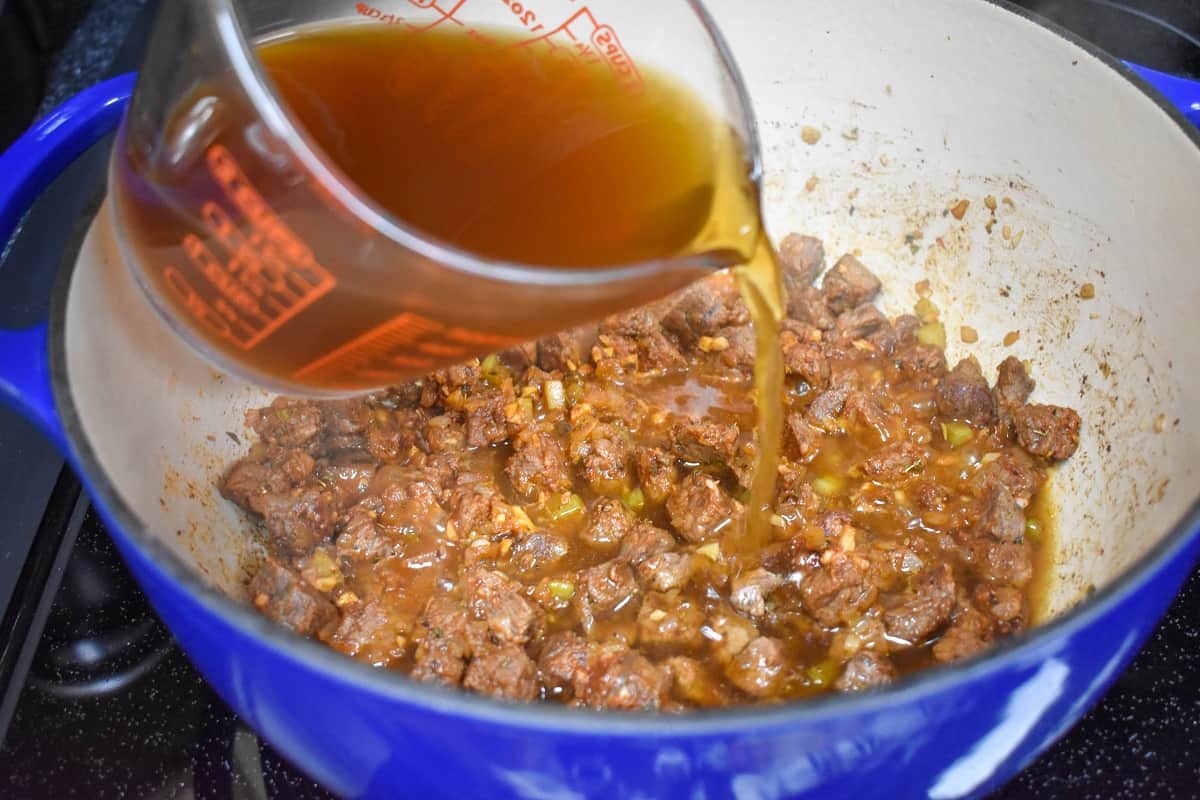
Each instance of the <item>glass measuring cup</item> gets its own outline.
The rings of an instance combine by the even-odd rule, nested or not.
[[[683,0],[639,4],[600,0],[377,0],[371,3],[279,0],[182,0],[162,4],[143,69],[114,153],[109,180],[123,254],[152,303],[181,336],[219,365],[280,391],[333,395],[373,389],[662,297],[702,274],[746,260],[757,242],[758,146],[747,95],[727,50],[700,3]],[[743,219],[711,218],[688,247],[631,262],[575,265],[525,263],[486,255],[411,225],[375,202],[301,126],[257,57],[254,45],[313,28],[345,24],[401,26],[424,35],[452,29],[502,41],[496,49],[539,48],[568,63],[584,63],[627,92],[640,92],[650,71],[667,75],[700,100],[740,146],[737,161],[713,185],[754,199],[753,227]],[[569,136],[571,120],[551,118],[540,123],[540,134]],[[474,118],[472,125],[502,124],[502,117],[526,112],[499,104],[491,117]],[[479,98],[444,98],[469,118]]]

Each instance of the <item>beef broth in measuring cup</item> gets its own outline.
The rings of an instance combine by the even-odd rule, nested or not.
[[[681,80],[649,65],[581,56],[558,40],[496,27],[383,25],[366,10],[366,23],[307,25],[260,41],[253,52],[267,81],[253,88],[223,72],[194,83],[172,106],[147,114],[141,85],[117,151],[112,182],[129,261],[162,310],[220,362],[283,389],[327,394],[372,389],[654,299],[715,268],[744,263],[754,251],[760,228],[753,156],[736,127]],[[591,41],[610,35],[616,31],[593,26]],[[577,22],[564,33],[583,34]]]
[[[188,340],[219,364],[288,392],[338,394],[373,389],[653,300],[714,269],[734,266],[757,329],[762,468],[752,490],[752,508],[765,508],[773,489],[780,426],[781,373],[776,335],[782,313],[778,272],[759,217],[756,141],[744,91],[707,21],[690,3],[656,5],[645,21],[604,2],[583,7],[547,0],[545,12],[494,2],[521,25],[471,15],[484,5],[464,0],[448,11],[435,3],[399,4],[390,12],[360,2],[351,18],[323,19],[260,36],[251,51],[239,31],[272,22],[250,2],[250,23],[238,20],[227,0],[192,0],[165,9],[114,157],[111,182],[126,259],[156,306]],[[694,63],[671,54],[672,72],[626,48],[624,35],[666,20]],[[750,540],[765,540],[765,514],[751,514]],[[178,29],[197,36],[180,62]]]

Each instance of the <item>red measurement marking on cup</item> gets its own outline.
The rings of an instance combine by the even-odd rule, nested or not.
[[[385,24],[402,24],[406,21],[403,16],[392,12],[385,12],[377,7],[371,6],[365,3],[356,3],[355,9],[358,14],[372,20]]]
[[[249,181],[226,147],[214,144],[206,154],[209,171],[232,208],[207,201],[200,210],[208,238],[189,233],[180,242],[190,264],[190,272],[172,264],[164,269],[164,278],[183,306],[211,330],[245,350],[249,350],[335,287],[336,279],[315,260],[310,249],[275,213]]]
[[[519,343],[522,339],[452,327],[414,313],[405,312],[348,342],[296,371],[294,377],[301,380],[332,384],[350,378],[385,381],[394,380],[397,370],[427,370],[450,361],[464,360],[478,352],[479,348],[503,348]]]
[[[501,0],[502,3],[509,8],[519,22],[532,33],[540,33],[545,27],[539,20],[538,13],[520,0]]]
[[[621,43],[615,31],[610,25],[600,23],[589,7],[583,6],[562,24],[542,35],[522,43],[522,47],[542,42],[553,49],[562,51],[588,63],[605,62],[625,88],[631,91],[640,91],[643,87],[643,80],[634,62]],[[511,6],[515,0],[501,0]]]
[[[392,12],[385,12],[380,8],[361,2],[356,4],[355,9],[358,14],[372,20],[385,24],[402,24],[413,30],[431,30],[449,21],[461,26],[465,24],[455,16],[468,0],[408,0],[409,4],[424,13],[408,17]]]

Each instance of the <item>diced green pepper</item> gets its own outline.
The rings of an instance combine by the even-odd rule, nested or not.
[[[554,598],[564,601],[570,600],[575,594],[576,588],[573,582],[565,580],[550,580],[547,584],[547,588],[549,592]]]
[[[940,313],[939,310],[933,302],[927,298],[922,298],[914,305],[914,311],[923,323],[931,323],[937,321]]]
[[[546,510],[554,521],[560,521],[571,517],[584,511],[585,507],[584,501],[579,495],[572,493],[553,494],[546,502]]]
[[[721,553],[719,543],[714,541],[701,546],[696,549],[697,554],[702,555],[715,562],[720,560]]]
[[[806,671],[808,679],[814,686],[821,687],[829,687],[835,682],[841,672],[841,665],[835,660],[830,658],[809,666]]]
[[[926,345],[935,346],[940,348],[944,348],[946,344],[946,337],[944,325],[939,322],[932,322],[921,325],[916,332],[916,337],[919,343]]]
[[[644,509],[645,503],[645,497],[642,489],[640,487],[627,490],[622,494],[621,501],[626,508],[635,513],[639,513]]]
[[[517,400],[518,407],[523,417],[527,419],[533,419],[534,415],[534,408],[532,399],[529,397],[522,397]]]
[[[960,422],[942,422],[941,427],[943,438],[949,443],[952,448],[956,448],[970,441],[974,436],[974,431],[968,424]]]
[[[827,498],[834,496],[844,489],[846,482],[845,478],[835,475],[827,475],[816,478],[812,484],[812,488],[817,494]]]
[[[584,395],[584,384],[582,378],[574,374],[567,377],[564,382],[565,384],[566,400],[569,407],[572,407],[582,400]]]
[[[494,372],[499,364],[499,358],[497,354],[490,354],[480,362],[480,372],[485,375],[489,373]]]

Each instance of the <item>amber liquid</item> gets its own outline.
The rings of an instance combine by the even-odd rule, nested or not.
[[[584,269],[711,253],[713,266],[741,264],[738,280],[757,329],[760,466],[752,490],[750,524],[737,536],[753,543],[765,541],[781,431],[782,378],[776,333],[782,314],[777,266],[762,234],[757,192],[749,177],[747,153],[736,133],[676,81],[642,68],[635,83],[604,65],[562,57],[562,52],[492,35],[369,24],[309,29],[259,46],[258,55],[290,112],[350,185],[410,230],[486,259],[569,269]],[[333,227],[334,214],[305,213],[315,195],[277,189],[278,178],[254,162],[271,160],[247,148],[246,122],[232,102],[222,112],[228,124],[209,135],[210,170],[214,146],[224,147],[245,177],[330,274],[337,286],[292,319],[259,338],[208,337],[215,347],[258,370],[296,381],[342,388],[356,385],[327,366],[347,341],[383,323],[399,309],[388,305],[406,276],[355,262],[349,227]],[[114,170],[118,205],[141,262],[175,265],[171,286],[152,268],[148,276],[185,315],[199,306],[179,301],[188,263],[196,264],[197,242],[182,247],[180,232],[196,218],[187,212],[206,191],[195,175],[168,173],[127,146],[128,168]],[[529,307],[507,331],[477,326],[474,348],[441,351],[442,362],[486,353],[497,341],[519,340],[585,320],[554,318],[552,289],[528,296]],[[416,376],[429,367],[382,354],[374,376],[376,385]],[[453,289],[427,303],[422,313],[456,331],[453,311],[463,300]],[[192,120],[202,97],[186,102],[177,116]]]

